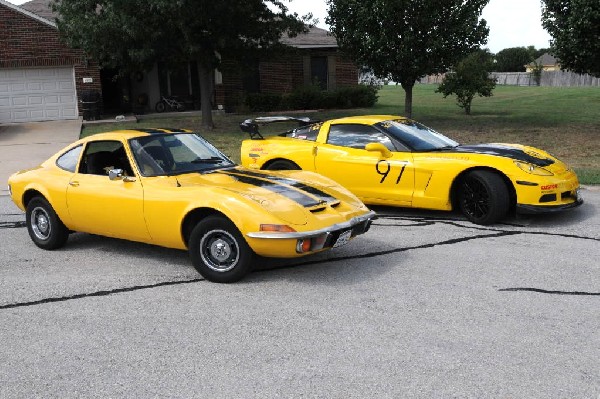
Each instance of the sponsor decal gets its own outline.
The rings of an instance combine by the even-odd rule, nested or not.
[[[558,184],[552,184],[548,185],[541,186],[541,191],[557,189],[558,188]]]

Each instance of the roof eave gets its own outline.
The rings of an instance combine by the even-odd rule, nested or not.
[[[25,15],[38,21],[52,27],[56,29],[58,29],[57,24],[49,20],[24,9],[18,6],[8,2],[4,0],[0,0],[0,4],[5,6],[15,11]]]

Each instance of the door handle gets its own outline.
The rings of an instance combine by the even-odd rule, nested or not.
[[[79,182],[77,181],[72,181],[68,183],[70,184],[68,185],[74,186],[72,187],[77,187],[79,186]]]

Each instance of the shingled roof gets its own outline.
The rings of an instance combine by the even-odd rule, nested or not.
[[[329,31],[315,27],[311,27],[307,33],[297,35],[296,37],[291,38],[284,36],[281,40],[281,42],[290,46],[298,48],[338,48],[337,40],[333,37]]]
[[[23,9],[39,16],[52,22],[55,22],[56,15],[52,12],[50,5],[50,0],[31,0],[31,1],[24,3],[19,6]]]

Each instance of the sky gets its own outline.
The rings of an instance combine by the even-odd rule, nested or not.
[[[484,9],[482,17],[486,20],[490,31],[488,42],[486,46],[492,53],[496,53],[505,48],[534,45],[537,49],[549,47],[550,35],[541,27],[541,0],[490,0],[488,4]],[[312,12],[313,16],[319,19],[317,26],[326,29],[325,19],[327,14],[326,0],[284,0],[284,4],[293,12],[303,15]],[[7,0],[14,4],[22,4],[28,0]]]
[[[482,16],[487,22],[490,31],[486,47],[494,54],[505,48],[526,46],[533,45],[537,49],[549,47],[550,36],[543,28],[541,24],[541,0],[490,0],[488,5],[484,8]],[[325,0],[284,0],[284,4],[292,11],[302,15],[311,12],[315,18],[319,19],[317,26],[326,29],[325,19],[327,15],[327,6]]]

